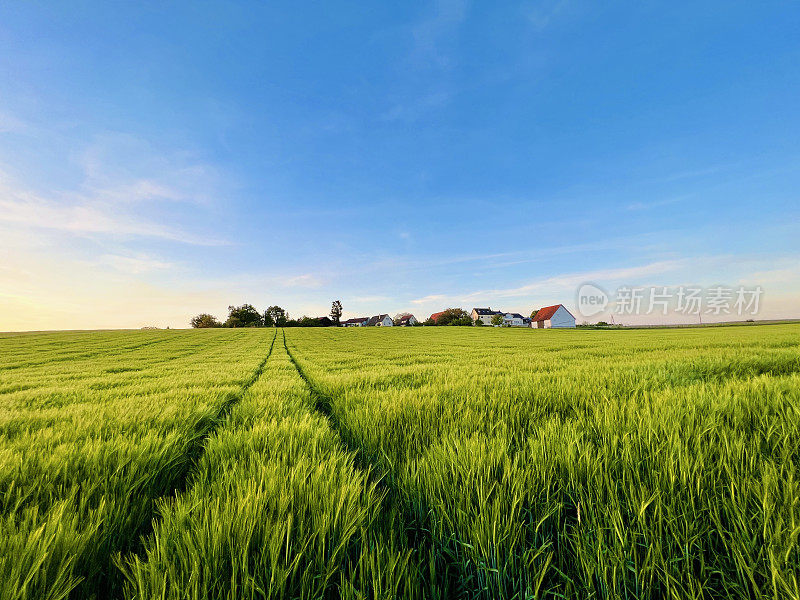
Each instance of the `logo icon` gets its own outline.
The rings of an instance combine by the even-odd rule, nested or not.
[[[584,283],[578,288],[576,302],[578,310],[583,317],[590,317],[596,315],[606,310],[609,303],[609,298],[607,293],[600,287],[592,283]]]

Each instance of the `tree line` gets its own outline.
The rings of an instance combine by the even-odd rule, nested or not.
[[[316,327],[339,326],[343,312],[341,300],[332,301],[330,315],[322,317],[313,317],[303,316],[297,319],[291,319],[287,311],[279,306],[270,306],[262,314],[252,304],[244,304],[240,306],[228,306],[228,318],[222,323],[212,315],[205,313],[200,314],[192,318],[190,323],[193,328],[284,327]],[[427,326],[484,326],[483,322],[478,318],[474,323],[469,313],[460,308],[448,308],[440,314],[436,320],[429,318],[421,324]],[[491,321],[493,325],[503,325],[503,315],[493,315]],[[534,310],[531,314],[531,318],[535,318],[538,311]]]
[[[338,326],[342,315],[342,306],[340,301],[336,300],[332,304],[330,316],[320,317],[313,317],[303,316],[297,319],[292,319],[287,311],[278,305],[270,306],[262,313],[251,304],[244,304],[240,306],[228,306],[228,318],[222,322],[212,315],[207,313],[202,313],[190,319],[190,325],[194,328],[230,328],[253,327],[309,327]]]

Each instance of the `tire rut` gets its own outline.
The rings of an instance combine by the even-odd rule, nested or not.
[[[364,458],[360,448],[348,442],[336,417],[332,410],[332,399],[317,388],[298,362],[288,347],[285,330],[282,330],[283,336],[283,344],[290,361],[307,387],[314,403],[314,407],[317,412],[326,418],[331,428],[336,432],[342,446],[355,457],[354,463],[360,469],[369,473],[370,480],[378,483],[380,487],[385,488],[384,475],[378,475],[378,470]]]
[[[380,468],[365,457],[361,449],[355,442],[351,442],[332,409],[333,399],[321,391],[313,382],[288,348],[285,332],[283,330],[283,343],[290,360],[311,394],[317,412],[326,418],[330,426],[336,433],[343,448],[354,456],[353,465],[366,474],[368,479],[379,490],[383,492],[380,511],[386,523],[390,523],[389,528],[398,527],[398,521],[390,518],[392,514],[399,518],[400,537],[404,539],[407,548],[412,549],[412,559],[416,564],[417,577],[422,581],[432,597],[439,597],[439,593],[434,591],[437,585],[444,585],[443,590],[454,588],[453,582],[448,580],[436,581],[436,576],[422,565],[423,556],[430,550],[428,541],[423,531],[419,530],[414,518],[408,511],[402,499],[401,492],[387,477],[389,473]],[[378,533],[384,537],[392,537],[392,532],[384,529]],[[447,593],[442,597],[449,597]]]
[[[232,393],[223,401],[215,415],[207,421],[207,425],[199,429],[197,435],[184,455],[187,457],[185,465],[178,476],[170,482],[169,491],[165,494],[142,498],[143,502],[150,502],[148,516],[131,535],[121,536],[119,532],[110,532],[114,539],[128,540],[109,548],[109,561],[113,560],[115,564],[110,564],[104,572],[90,576],[71,593],[70,598],[122,598],[124,586],[124,575],[116,565],[125,554],[141,554],[145,538],[153,532],[156,515],[156,501],[161,498],[170,497],[187,489],[190,476],[203,456],[207,439],[220,429],[233,407],[241,401],[247,392],[259,379],[273,351],[277,336],[276,330],[267,353],[264,358],[237,392]]]

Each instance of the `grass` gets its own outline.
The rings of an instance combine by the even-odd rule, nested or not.
[[[7,598],[771,598],[800,599],[800,325],[788,324],[739,328],[616,331],[539,331],[486,328],[320,329],[0,334],[0,597]]]
[[[229,415],[223,426],[210,438],[187,492],[160,504],[161,519],[146,544],[144,556],[131,556],[123,566],[129,580],[127,598],[267,598],[373,597],[390,598],[402,595],[415,582],[408,568],[410,550],[398,548],[382,512],[383,495],[367,471],[358,469],[327,420],[315,410],[312,395],[290,360],[282,341],[277,342],[261,377]]]
[[[179,489],[202,451],[204,438],[216,427],[227,406],[238,398],[265,356],[266,331],[257,336],[241,333],[198,337],[184,333],[170,334],[128,333],[74,334],[12,337],[2,341],[4,361],[0,371],[0,457],[0,597],[9,599],[87,597],[108,597],[121,589],[122,577],[113,563],[114,553],[133,551],[150,528],[156,500]]]

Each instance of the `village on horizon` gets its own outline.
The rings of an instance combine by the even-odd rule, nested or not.
[[[228,307],[229,317],[222,323],[209,313],[202,313],[189,320],[192,328],[245,327],[375,327],[444,326],[478,326],[536,328],[542,329],[557,328],[576,328],[576,320],[573,314],[562,304],[547,306],[531,312],[530,316],[526,317],[519,313],[476,307],[469,314],[461,308],[450,308],[432,314],[423,321],[419,321],[413,314],[406,312],[391,317],[387,314],[380,314],[369,317],[356,317],[342,320],[342,303],[335,299],[328,316],[316,317],[304,316],[298,319],[290,319],[286,310],[278,306],[271,306],[262,313],[250,304]]]
[[[473,308],[470,314],[460,309],[449,309],[431,314],[426,321],[421,322],[411,313],[402,313],[392,318],[387,314],[376,315],[371,317],[357,317],[341,321],[340,325],[344,327],[396,326],[437,325],[462,324],[469,325],[505,327],[554,328],[576,328],[576,319],[563,304],[557,304],[539,309],[532,312],[530,317],[526,317],[519,313],[513,312],[507,312],[490,308]],[[331,326],[336,324],[331,320]]]

